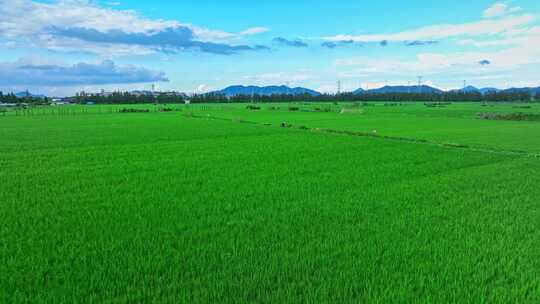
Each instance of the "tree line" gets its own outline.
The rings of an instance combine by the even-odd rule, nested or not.
[[[478,92],[449,91],[451,92],[433,93],[373,93],[365,92],[361,94],[346,93],[338,95],[338,98],[348,101],[384,101],[407,102],[412,102],[416,101],[425,102],[521,102],[540,101],[540,93],[533,97],[530,92],[510,91],[489,92],[485,94]]]
[[[255,102],[260,103],[299,102],[303,101],[324,102],[337,102],[342,101],[355,102],[368,102],[372,101],[391,102],[523,102],[540,101],[540,92],[533,97],[530,92],[509,91],[491,92],[484,94],[477,92],[469,92],[453,91],[455,92],[431,93],[372,93],[366,92],[359,94],[350,93],[332,94],[324,94],[317,96],[313,96],[308,94],[300,95],[274,94],[276,95],[239,95],[231,97],[227,97],[219,94],[206,94],[196,95],[191,98],[191,103],[220,103],[224,102],[241,103]]]
[[[24,97],[18,97],[14,94],[12,93],[4,94],[1,90],[0,92],[0,103],[15,104],[47,104],[49,103],[49,99],[45,97],[46,98],[39,98],[30,96]]]
[[[135,94],[128,92],[115,92],[106,95],[104,94],[94,94],[78,93],[76,96],[72,98],[75,103],[84,104],[88,103],[103,104],[144,104],[155,103],[166,104],[185,103],[185,96],[181,94],[166,94],[164,93],[155,95],[145,94]]]
[[[196,94],[191,96],[174,93],[163,93],[154,95],[146,94],[135,94],[127,92],[116,92],[109,94],[78,94],[70,99],[73,103],[84,104],[90,103],[101,104],[147,104],[151,103],[162,104],[181,104],[187,101],[194,104],[203,103],[274,103],[297,102],[337,102],[341,101],[358,102],[380,101],[385,102],[523,102],[540,101],[540,92],[533,97],[530,92],[516,91],[504,91],[487,93],[454,91],[455,92],[431,93],[372,93],[366,92],[359,94],[350,93],[332,94],[325,94],[314,96],[307,94],[292,95],[286,94],[262,95],[240,95],[229,97],[219,93]],[[0,102],[9,103],[48,104],[50,99],[31,97],[18,97],[11,93],[5,95],[0,91]]]

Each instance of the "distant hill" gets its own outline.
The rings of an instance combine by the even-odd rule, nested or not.
[[[385,86],[381,88],[369,90],[355,91],[355,94],[360,94],[365,93],[374,94],[397,93],[433,93],[440,94],[444,92],[442,90],[425,85],[420,86]]]
[[[535,88],[525,87],[523,88],[512,88],[504,90],[502,90],[502,92],[517,93],[525,93],[529,92],[533,95],[538,94],[540,91],[540,87]]]
[[[461,91],[466,92],[479,92],[481,91],[477,88],[473,86],[466,86],[468,87],[464,87]]]
[[[482,94],[484,94],[496,92],[519,93],[529,93],[534,96],[535,95],[539,93],[540,93],[540,87],[525,87],[521,88],[512,88],[506,89],[488,88],[479,89]]]
[[[463,92],[468,93],[479,92],[480,94],[481,90],[473,86],[468,86],[460,89],[457,89],[449,91],[450,92]]]
[[[314,96],[318,96],[322,94],[317,91],[301,87],[291,88],[287,86],[266,86],[262,87],[256,86],[244,86],[238,85],[236,86],[230,86],[222,90],[214,92],[212,93],[218,93],[223,94],[229,97],[240,95],[259,95],[266,96],[282,94],[297,95],[308,94]]]
[[[40,98],[42,99],[46,97],[45,95],[38,95],[30,93],[26,91],[27,92],[23,92],[15,93],[15,96],[19,98],[26,98],[30,97],[35,98]]]
[[[357,95],[365,92],[365,90],[361,88],[358,89],[354,91],[353,90],[353,94]]]
[[[493,93],[499,92],[500,90],[496,88],[492,88],[488,87],[489,88],[484,88],[480,89],[480,91],[482,94]]]
[[[497,92],[518,93],[529,93],[534,96],[535,95],[539,93],[540,93],[540,87],[525,87],[521,88],[512,88],[506,89],[488,88],[484,88],[480,89],[481,94],[485,94]]]
[[[445,92],[445,91],[425,85],[421,86],[385,86],[380,88],[368,90],[359,89],[352,92],[355,94],[365,94],[363,93],[372,94],[399,93],[430,93],[441,94]],[[489,87],[480,89],[473,86],[468,86],[463,88],[447,91],[448,92],[464,92],[469,93],[474,92],[478,92],[484,95],[489,93],[498,92],[507,92],[511,93],[522,92],[530,92],[533,96],[540,93],[540,87],[529,87],[519,88],[501,89],[493,88]]]

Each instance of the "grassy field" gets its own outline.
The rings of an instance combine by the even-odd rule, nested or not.
[[[208,105],[174,106],[174,112],[155,111],[155,106],[128,106],[124,108],[152,109],[150,113],[117,113],[118,107],[99,106],[33,110],[26,112],[0,114],[0,302],[66,302],[285,303],[294,302],[323,303],[393,302],[534,303],[540,302],[540,158],[540,122],[479,120],[478,112],[512,113],[517,112],[540,113],[540,105],[523,108],[507,105],[454,104],[437,109],[418,104],[403,106],[328,104],[262,105],[260,110],[248,110],[245,105]],[[284,121],[290,128],[279,127]]]

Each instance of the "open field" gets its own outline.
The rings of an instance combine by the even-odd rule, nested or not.
[[[143,109],[158,113],[160,109],[171,109],[185,114],[192,113],[196,116],[202,116],[223,119],[277,125],[283,122],[291,123],[295,128],[301,126],[332,130],[364,132],[371,133],[375,130],[379,136],[399,137],[430,142],[466,145],[471,147],[533,153],[540,153],[540,124],[536,121],[493,121],[478,119],[478,113],[525,113],[540,115],[540,104],[518,104],[512,103],[504,104],[456,103],[442,107],[427,107],[422,103],[404,103],[399,106],[389,106],[397,103],[371,103],[367,106],[344,103],[336,105],[331,103],[296,103],[294,104],[259,104],[260,110],[246,110],[247,104],[183,105],[147,105],[83,106],[49,107],[8,113],[3,116],[69,116],[87,114],[112,114],[124,109]],[[290,111],[289,107],[298,108],[300,111]]]
[[[251,111],[246,115],[245,106],[236,106],[235,110],[225,111],[206,107],[202,114],[211,115],[216,117],[239,118],[260,123],[278,124],[284,121],[296,126],[347,131],[371,132],[376,129],[378,135],[430,141],[437,143],[461,144],[479,148],[486,148],[535,153],[540,151],[540,124],[536,122],[514,121],[489,121],[478,119],[477,115],[484,112],[501,113],[510,113],[519,112],[540,114],[540,104],[525,105],[507,104],[491,104],[486,106],[470,103],[455,103],[442,108],[430,108],[421,103],[411,104],[404,103],[400,106],[386,106],[381,103],[375,103],[370,106],[355,107],[349,104],[335,105],[330,104],[310,105],[296,105],[301,111],[288,111],[289,105],[279,105],[261,106],[261,111]],[[309,112],[316,108],[323,110],[329,108],[332,112],[322,113]],[[269,108],[280,108],[274,111]]]
[[[261,302],[265,303],[308,302],[319,303],[398,302],[539,303],[540,297],[540,167],[540,122],[480,120],[477,113],[540,113],[540,106],[459,104],[431,108],[419,103],[401,106],[334,104],[287,104],[261,105],[261,110],[248,110],[245,105],[208,105],[172,106],[175,111],[162,113],[147,105],[46,108],[29,112],[0,114],[0,261],[0,302],[147,302],[220,303]],[[121,108],[151,109],[150,113],[116,113]]]

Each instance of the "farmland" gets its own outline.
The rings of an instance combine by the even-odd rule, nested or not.
[[[0,113],[0,261],[0,302],[171,302],[194,303],[282,302],[345,303],[370,302],[478,302],[499,303],[540,301],[540,157],[540,121],[479,120],[478,113],[540,113],[540,105],[487,104],[458,103],[432,108],[421,103],[401,104],[295,104],[265,104],[249,110],[246,104],[224,105],[174,105],[168,112],[151,105],[99,106],[72,106]],[[122,108],[150,110],[120,113]]]

